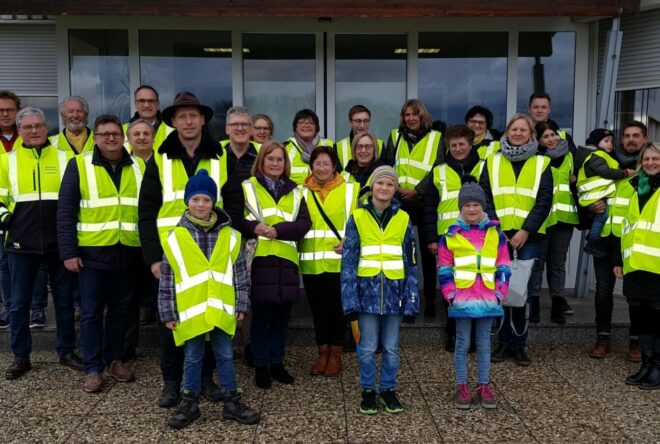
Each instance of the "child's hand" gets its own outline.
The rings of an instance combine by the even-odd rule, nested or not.
[[[166,328],[167,328],[173,331],[176,329],[176,321],[167,321],[165,324]]]
[[[631,169],[627,168],[629,169],[625,169],[626,175],[626,177],[631,177],[635,175],[636,174],[636,170],[635,169]]]
[[[335,253],[341,255],[343,252],[343,245],[344,241],[342,240],[340,243],[333,246],[333,249]]]

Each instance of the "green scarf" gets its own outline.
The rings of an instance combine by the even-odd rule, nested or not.
[[[640,170],[638,176],[638,187],[637,191],[639,196],[643,196],[647,195],[650,191],[650,179],[648,175],[642,170]]]
[[[191,215],[189,209],[184,213],[188,220],[197,225],[201,228],[206,232],[207,232],[216,224],[217,220],[217,215],[213,210],[211,213],[208,221],[201,220]]]

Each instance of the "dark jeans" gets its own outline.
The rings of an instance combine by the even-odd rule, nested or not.
[[[528,331],[525,327],[528,317],[529,297],[533,290],[533,286],[531,276],[528,285],[528,303],[522,307],[504,307],[503,325],[499,332],[499,345],[507,344],[513,349],[524,349],[527,344]],[[542,252],[543,246],[542,242],[528,242],[517,252],[519,260],[538,259]],[[510,256],[513,257],[511,248],[509,247]],[[510,324],[513,319],[513,328]]]
[[[283,361],[288,330],[288,326],[293,303],[285,303],[281,304],[273,303],[252,303],[252,310],[253,315],[251,327],[251,345],[255,367],[261,367],[276,364],[281,364]]]
[[[136,265],[136,271],[133,275],[135,289],[129,302],[128,320],[124,344],[124,352],[134,352],[139,343],[139,330],[140,308],[144,306],[143,301],[148,300],[152,300],[153,302],[149,309],[154,310],[153,304],[157,300],[158,282],[151,273],[150,268],[145,265]]]
[[[600,238],[602,229],[607,221],[609,208],[608,208],[607,203],[603,212],[594,214],[593,221],[591,227],[589,231],[589,238],[594,239]]]
[[[639,333],[642,335],[649,335],[654,337],[660,339],[660,310],[656,309],[648,304],[636,305],[635,307],[639,312]]]
[[[607,253],[603,258],[593,257],[594,270],[596,282],[595,303],[595,320],[598,337],[609,336],[611,332],[611,323],[613,307],[613,292],[616,280],[613,270],[615,265],[614,258],[617,253],[615,250],[618,245],[613,235],[601,238],[601,244]],[[639,328],[640,308],[629,305],[630,325],[630,337],[635,338],[639,336]]]
[[[11,339],[12,351],[17,358],[28,359],[32,348],[32,342],[29,326],[31,301],[39,271],[42,264],[46,264],[52,291],[56,320],[57,352],[61,358],[72,352],[75,346],[74,306],[71,288],[73,277],[72,273],[66,270],[56,253],[44,255],[23,254],[7,252],[11,281]]]
[[[4,233],[0,238],[0,304],[4,305],[5,311],[10,312],[10,307],[11,283],[10,278],[8,261],[4,246]],[[48,278],[47,269],[44,264],[40,269],[38,275],[32,298],[31,311],[46,310],[48,299],[48,290],[47,286]]]
[[[424,298],[426,305],[430,301],[433,303],[435,301],[437,292],[436,288],[437,276],[437,262],[436,257],[425,247],[430,243],[439,241],[437,238],[431,239],[426,239],[423,221],[423,208],[412,206],[403,206],[402,208],[409,214],[412,225],[417,228],[418,241],[417,246],[421,255],[421,267],[423,275],[424,294]]]
[[[340,273],[322,273],[317,275],[307,274],[303,275],[303,279],[306,295],[310,305],[314,324],[316,345],[327,345],[342,346],[344,337],[346,325],[341,301],[340,286]]]
[[[123,270],[103,270],[83,267],[79,273],[79,285],[81,296],[80,342],[83,350],[84,369],[86,374],[95,373],[101,373],[105,367],[115,360],[120,359],[125,332],[130,300],[133,296],[134,291],[133,286],[134,280],[129,271]]]
[[[551,298],[555,297],[564,296],[566,276],[566,265],[567,255],[574,229],[574,225],[559,223],[549,228],[542,244],[542,252],[539,260],[535,264],[531,278],[532,286],[531,296],[539,296],[541,292],[544,268],[548,271],[546,276]]]
[[[159,323],[161,341],[161,346],[160,365],[162,378],[165,385],[181,385],[183,379],[184,357],[184,346],[178,347],[175,344],[172,331],[165,327],[165,323]],[[203,382],[212,380],[215,363],[215,359],[211,344],[208,340],[205,344],[205,353],[202,368],[202,380]]]

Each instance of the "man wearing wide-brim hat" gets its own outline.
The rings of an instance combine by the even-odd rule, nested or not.
[[[186,208],[183,198],[187,180],[201,169],[205,169],[218,186],[217,206],[225,208],[233,220],[242,221],[243,193],[228,193],[225,186],[228,176],[233,171],[233,161],[228,166],[228,157],[220,145],[207,130],[206,125],[214,116],[213,109],[201,103],[195,95],[189,92],[179,92],[171,105],[163,110],[162,117],[164,122],[175,129],[164,141],[147,164],[139,197],[139,232],[144,258],[156,278],[160,279],[160,267],[163,255],[161,244],[180,219]],[[171,331],[161,325],[161,370],[164,382],[164,388],[159,399],[159,405],[163,407],[175,406],[178,401],[183,367],[183,349],[175,346]],[[208,399],[219,401],[222,396],[218,387],[212,382],[213,353],[206,353],[203,376],[204,381],[202,395]]]

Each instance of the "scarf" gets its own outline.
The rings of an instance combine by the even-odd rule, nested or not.
[[[317,146],[320,140],[320,135],[317,133],[314,137],[311,142],[306,142],[295,132],[294,136],[298,146],[302,148],[302,158],[305,163],[309,164],[310,160],[311,153]]]
[[[318,183],[313,175],[308,176],[305,180],[304,185],[311,191],[317,193],[318,196],[321,202],[324,202],[328,194],[334,189],[338,187],[346,181],[335,171],[333,178],[322,184]]]
[[[622,145],[617,145],[614,150],[614,157],[618,160],[620,164],[620,168],[630,168],[635,169],[639,157],[639,153],[631,154],[626,151],[625,150]]]
[[[638,174],[638,182],[637,191],[639,196],[644,196],[649,193],[651,189],[650,180],[651,178],[641,169]]]
[[[476,134],[473,141],[473,146],[477,146],[484,140],[493,140],[494,138],[493,136],[488,129],[480,136],[476,136]]]
[[[204,232],[208,232],[212,228],[214,227],[217,221],[217,216],[215,212],[211,210],[210,216],[208,222],[197,218],[191,215],[188,209],[185,213],[186,218],[191,222],[196,225],[200,227]]]
[[[500,150],[507,159],[512,162],[517,162],[526,160],[534,155],[538,152],[538,141],[534,139],[530,139],[528,142],[518,147],[510,145],[506,135],[503,135],[500,141]]]
[[[552,149],[546,147],[544,154],[554,160],[555,159],[563,158],[567,154],[569,150],[568,142],[564,139],[560,139],[556,147]]]

